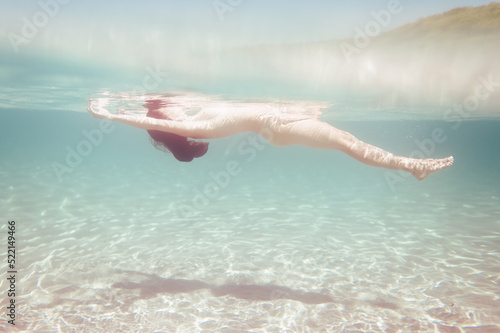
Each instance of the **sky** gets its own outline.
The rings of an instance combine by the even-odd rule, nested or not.
[[[321,0],[297,1],[275,0],[192,0],[188,1],[158,0],[128,1],[109,0],[105,1],[91,0],[84,1],[70,0],[34,0],[30,1],[2,1],[0,5],[1,20],[0,27],[0,36],[3,45],[10,43],[7,37],[9,32],[20,33],[23,25],[23,16],[33,21],[33,16],[43,8],[41,4],[54,9],[54,2],[59,7],[38,34],[48,39],[59,39],[71,32],[83,41],[82,30],[88,33],[111,34],[142,32],[153,35],[158,32],[163,33],[176,44],[181,40],[200,43],[209,39],[215,39],[224,45],[314,41],[332,39],[349,38],[353,36],[355,26],[362,26],[372,19],[371,13],[387,9],[392,2],[400,3],[401,12],[392,16],[386,30],[414,21],[420,18],[439,13],[461,6],[476,6],[488,4],[491,0],[373,0],[343,1]],[[90,38],[99,38],[93,34]]]

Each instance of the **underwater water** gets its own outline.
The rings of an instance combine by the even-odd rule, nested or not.
[[[453,155],[456,163],[449,169],[433,174],[421,182],[393,171],[366,166],[340,152],[250,144],[255,134],[245,133],[229,138],[211,140],[208,155],[185,164],[153,148],[145,131],[121,124],[105,124],[86,113],[86,100],[97,92],[78,88],[62,90],[34,88],[4,90],[0,120],[0,196],[2,244],[7,244],[8,220],[16,220],[17,317],[15,329],[5,315],[0,316],[0,330],[4,332],[500,332],[500,154],[500,122],[495,119],[444,119],[439,112],[431,119],[415,114],[404,118],[368,116],[355,120],[325,109],[320,118],[368,142],[397,154],[435,158]],[[5,295],[10,283],[2,275],[0,293]],[[9,301],[3,296],[0,304],[4,313]]]

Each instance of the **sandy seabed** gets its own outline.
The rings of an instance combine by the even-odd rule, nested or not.
[[[139,175],[121,174],[119,166],[111,174],[122,181],[109,181],[93,172],[77,173],[61,184],[55,184],[48,168],[31,166],[13,168],[5,164],[2,168],[2,203],[4,216],[17,222],[19,272],[16,328],[8,325],[4,315],[0,320],[0,330],[4,332],[372,332],[500,332],[500,198],[494,193],[450,188],[431,194],[404,189],[381,200],[378,186],[368,189],[355,184],[341,193],[327,190],[331,185],[326,180],[324,189],[315,187],[299,192],[292,189],[273,192],[272,184],[258,186],[244,180],[225,189],[205,207],[185,215],[176,210],[186,194],[174,183],[168,193],[162,184],[151,182],[148,192],[126,181]],[[6,296],[7,280],[1,278],[0,293]],[[4,310],[9,299],[2,296],[1,305]],[[0,228],[6,234],[6,222]]]

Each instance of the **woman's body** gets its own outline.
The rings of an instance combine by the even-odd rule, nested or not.
[[[190,117],[178,112],[169,113],[168,106],[163,112],[166,119],[160,119],[134,114],[111,114],[101,105],[89,102],[89,111],[93,116],[120,122],[150,131],[162,131],[193,139],[212,139],[226,137],[245,132],[253,132],[262,136],[274,146],[303,145],[311,148],[322,149],[339,150],[368,165],[390,169],[407,171],[411,173],[420,181],[433,172],[449,167],[453,162],[453,157],[442,159],[415,159],[397,156],[359,140],[349,133],[338,129],[309,115],[284,113],[270,110],[268,106],[256,103],[235,104],[213,103]],[[153,111],[158,112],[163,105],[161,101],[156,100],[147,102],[148,114]]]

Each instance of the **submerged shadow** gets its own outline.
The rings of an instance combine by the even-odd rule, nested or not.
[[[112,287],[116,288],[133,290],[131,289],[140,289],[140,298],[152,298],[159,294],[166,293],[174,294],[179,293],[185,293],[201,289],[206,289],[210,287],[209,285],[201,281],[194,280],[172,279],[164,279],[157,276],[153,276],[138,283],[127,281],[118,282],[112,285]]]
[[[165,278],[152,274],[141,273],[141,272],[121,270],[117,272],[124,274],[125,279],[112,285],[112,287],[122,290],[138,290],[138,296],[128,294],[123,305],[129,307],[135,300],[153,298],[161,294],[170,294],[187,293],[203,289],[210,290],[215,297],[230,296],[240,299],[252,301],[269,301],[281,299],[285,299],[297,301],[307,304],[313,304],[336,303],[342,304],[347,308],[351,308],[354,306],[365,306],[382,308],[396,311],[401,308],[397,299],[388,296],[380,297],[378,296],[373,299],[360,300],[343,298],[335,299],[327,295],[313,292],[304,292],[286,287],[269,284],[267,285],[243,284],[227,284],[216,286],[197,280],[192,280]]]
[[[241,299],[253,301],[267,301],[281,299],[286,299],[298,301],[307,304],[318,304],[334,302],[334,299],[329,296],[319,293],[298,291],[287,287],[272,285],[248,285],[228,284],[217,286],[211,285],[198,280],[191,280],[163,278],[153,274],[149,274],[132,271],[120,271],[120,273],[126,273],[129,278],[113,284],[112,287],[124,290],[139,290],[139,297],[134,297],[134,299],[140,298],[144,299],[153,298],[160,294],[168,294],[187,293],[202,289],[209,289],[214,296],[219,297],[229,295]],[[130,281],[131,279],[138,281]]]

